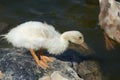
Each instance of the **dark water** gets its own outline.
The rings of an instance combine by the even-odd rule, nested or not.
[[[8,24],[10,29],[11,28],[14,27],[19,24],[23,22],[32,20],[46,22],[55,26],[55,27],[58,31],[63,32],[69,30],[77,30],[81,31],[84,35],[87,43],[93,50],[94,48],[96,58],[100,59],[99,60],[99,65],[101,69],[101,71],[104,76],[103,80],[120,80],[120,58],[120,46],[118,45],[116,45],[116,49],[115,50],[107,51],[105,48],[105,43],[100,29],[98,25],[98,21],[99,5],[98,0],[0,0],[0,22],[4,22]],[[4,41],[0,41],[0,47],[10,47],[11,45]],[[8,30],[4,32],[4,33],[8,32]]]

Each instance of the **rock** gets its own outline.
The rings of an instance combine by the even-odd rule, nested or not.
[[[49,76],[44,76],[41,78],[38,79],[40,80],[51,80],[51,77]]]
[[[76,51],[70,49],[64,52],[66,53],[59,56],[56,56],[57,59],[61,59],[60,60],[69,62],[69,64],[68,65],[72,67],[76,72],[79,76],[85,80],[102,80],[102,76],[99,65],[99,59],[97,59],[94,53],[94,52],[95,51],[91,51],[93,52],[92,54],[91,52],[87,54],[88,53],[83,54],[79,53],[81,50],[80,48],[79,51],[76,47],[76,49],[74,48]]]
[[[0,76],[0,80],[102,80],[101,77],[101,75],[99,73],[98,66],[96,66],[97,64],[92,61],[86,60],[86,57],[84,56],[82,56],[78,53],[72,50],[66,50],[64,54],[56,56],[52,55],[49,55],[50,56],[52,57],[54,61],[51,63],[49,63],[49,68],[45,70],[41,69],[36,63],[28,50],[23,49],[11,48],[12,49],[6,48],[0,48],[0,72],[1,70]],[[48,55],[46,52],[45,52],[46,54],[44,55]]]
[[[65,78],[59,74],[63,74],[59,71],[55,71],[51,74],[50,78],[51,76],[51,80],[67,80],[69,79]]]
[[[77,72],[80,76],[86,80],[102,80],[102,77],[100,76],[102,76],[100,72],[99,67],[95,61],[84,61],[78,65],[78,69],[79,68]]]
[[[59,71],[55,71],[49,76],[43,76],[45,77],[38,79],[41,80],[67,80],[69,79],[62,77],[64,76],[59,75],[62,73]]]
[[[4,78],[5,76],[0,70],[0,80]]]
[[[53,58],[54,60],[55,61],[49,64],[49,68],[45,70],[41,69],[36,63],[31,55],[29,55],[30,53],[23,49],[9,49],[5,48],[7,49],[0,49],[0,70],[2,74],[3,74],[5,75],[1,77],[2,79],[3,80],[49,80],[49,76],[50,78],[50,80],[57,80],[55,79],[60,80],[82,80],[73,69],[69,66],[67,65],[69,64],[67,61],[67,63],[63,61],[61,61],[57,59]]]

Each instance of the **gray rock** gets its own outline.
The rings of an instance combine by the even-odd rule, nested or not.
[[[65,51],[65,53],[61,55],[56,56],[52,55],[48,55],[52,57],[53,57],[54,61],[55,62],[49,63],[49,68],[45,70],[41,69],[36,63],[28,50],[22,49],[11,48],[13,49],[5,48],[3,48],[5,49],[0,48],[0,80],[56,80],[57,77],[57,80],[101,80],[101,75],[99,73],[98,66],[95,66],[98,64],[92,62],[88,60],[86,61],[83,60],[87,58],[84,56],[82,56],[78,53],[72,50]],[[47,52],[44,52],[46,56],[47,54],[48,56]]]
[[[59,71],[55,71],[50,75],[48,77],[48,75],[41,78],[38,80],[84,80],[82,79],[77,76],[79,78],[75,79],[72,79],[61,76],[64,75]]]
[[[83,80],[102,80],[102,76],[99,69],[100,69],[97,62],[93,61],[84,61],[78,65],[78,68],[77,73],[83,78],[85,79]]]
[[[62,79],[65,80],[82,80],[73,69],[69,66],[68,67],[68,63],[58,60],[54,58],[54,62],[53,62],[49,64],[49,68],[45,70],[41,69],[36,63],[31,55],[30,56],[28,51],[27,53],[26,50],[22,49],[0,49],[0,65],[1,77],[0,75],[1,80],[39,80],[44,77],[50,75],[52,78],[52,80],[55,80],[57,77]],[[57,73],[58,72],[60,73]]]

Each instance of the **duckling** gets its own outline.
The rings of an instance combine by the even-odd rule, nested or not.
[[[99,21],[99,23],[102,30],[103,28],[103,31],[106,43],[106,48],[110,50],[110,49],[114,49],[114,46],[115,42],[120,43],[120,3],[114,0],[99,0],[100,6]]]
[[[78,31],[67,31],[61,34],[58,31],[57,32],[53,26],[46,23],[44,23],[36,21],[30,21],[23,23],[14,28],[10,30],[7,34],[3,35],[5,39],[15,47],[20,48],[25,48],[29,50],[32,55],[34,59],[41,68],[45,69],[49,67],[48,64],[48,62],[53,62],[53,59],[51,58],[52,57],[46,56],[43,54],[42,49],[46,49],[50,54],[53,54],[57,55],[61,54],[68,48],[69,42],[70,42],[80,45],[86,49],[88,49],[88,47],[86,43],[84,42],[84,38],[82,33]],[[37,56],[35,52],[37,50],[39,50],[40,54],[40,60]]]

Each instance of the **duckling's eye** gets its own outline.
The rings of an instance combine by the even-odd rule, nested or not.
[[[82,39],[81,35],[79,38],[80,39]]]

